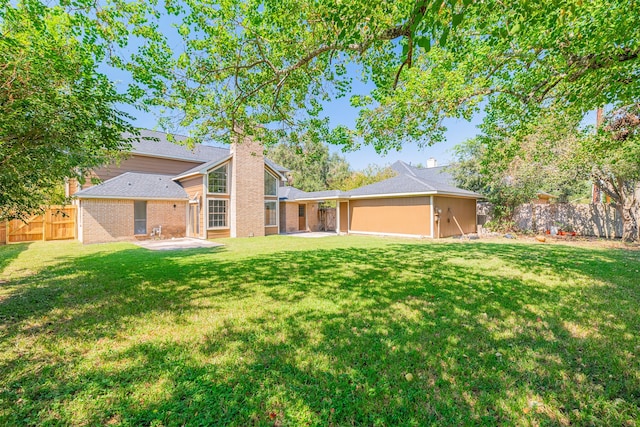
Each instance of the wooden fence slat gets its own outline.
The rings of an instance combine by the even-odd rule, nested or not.
[[[0,243],[18,243],[42,240],[60,240],[75,239],[76,210],[75,206],[52,206],[47,209],[43,215],[33,216],[26,222],[18,220],[6,221],[4,229],[4,239],[0,239]]]

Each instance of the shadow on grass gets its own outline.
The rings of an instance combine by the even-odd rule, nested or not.
[[[23,243],[21,244],[0,245],[0,274],[4,273],[5,268],[15,259],[23,252],[29,249],[30,243]]]
[[[81,256],[21,280],[22,291],[0,302],[0,316],[13,315],[2,331],[3,349],[32,339],[56,356],[43,362],[43,355],[25,348],[7,354],[0,365],[7,379],[0,392],[0,421],[10,424],[52,423],[200,425],[223,424],[248,425],[322,425],[529,424],[624,424],[640,417],[639,315],[638,260],[628,253],[567,247],[496,244],[392,244],[376,247],[288,251],[231,259],[222,251],[155,253],[135,249]],[[90,347],[105,342],[97,351]]]

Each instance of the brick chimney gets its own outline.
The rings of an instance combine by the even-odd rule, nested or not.
[[[231,166],[230,221],[230,237],[236,237],[265,236],[264,217],[264,147],[259,143],[254,141],[248,136],[238,136],[238,140],[231,145],[230,151],[233,156]]]

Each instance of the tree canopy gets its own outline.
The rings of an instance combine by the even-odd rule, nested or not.
[[[289,169],[291,185],[304,191],[318,191],[336,189],[338,184],[348,178],[351,174],[350,166],[345,158],[335,153],[330,153],[328,146],[319,140],[308,137],[304,137],[296,141],[285,141],[268,148],[267,154],[270,159]]]
[[[93,46],[83,44],[75,36],[75,30],[68,16],[62,9],[43,7],[35,13],[22,5],[2,4],[0,29],[0,137],[0,219],[22,218],[47,204],[67,177],[81,177],[86,170],[111,160],[126,144],[122,135],[125,131],[134,132],[126,122],[127,116],[115,109],[113,104],[122,100],[107,77],[97,72]]]
[[[305,0],[228,0],[215,2],[190,0],[147,6],[124,18],[116,13],[110,19],[132,29],[142,45],[132,57],[114,59],[119,65],[131,71],[139,83],[130,92],[145,96],[148,103],[179,111],[179,124],[193,128],[195,137],[225,138],[238,122],[267,141],[275,141],[290,129],[327,126],[321,119],[322,101],[350,94],[354,68],[360,71],[360,78],[375,83],[372,93],[353,95],[351,104],[362,109],[356,129],[334,128],[328,135],[330,142],[350,145],[356,136],[383,152],[413,140],[428,145],[443,139],[443,120],[448,117],[469,118],[483,106],[486,110],[485,131],[495,133],[521,131],[521,124],[535,119],[545,111],[559,109],[579,120],[588,111],[602,105],[623,106],[636,101],[640,89],[639,68],[640,40],[636,36],[640,23],[637,3],[627,0],[600,2],[543,0],[539,1],[401,0],[393,2],[373,2],[362,0],[317,2]]]

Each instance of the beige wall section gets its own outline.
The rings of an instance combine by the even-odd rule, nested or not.
[[[351,200],[349,204],[350,224],[350,231],[360,232],[381,233],[414,235],[427,236],[431,234],[430,223],[430,197],[407,197],[401,198],[359,199]]]
[[[231,149],[233,155],[231,185],[230,220],[231,237],[265,236],[264,219],[264,163],[263,148],[260,144],[246,138],[241,142],[233,143]]]
[[[194,167],[202,162],[191,162],[178,160],[158,158],[136,155],[132,155],[131,157],[124,159],[118,164],[114,164],[97,169],[87,177],[81,188],[85,189],[92,186],[91,178],[96,178],[102,181],[105,181],[126,172],[141,172],[177,175]],[[80,190],[76,184],[70,187],[70,196]]]
[[[349,227],[348,223],[349,217],[349,203],[347,202],[340,202],[340,232],[348,232]]]
[[[179,181],[185,190],[190,200],[197,199],[199,202],[200,211],[199,222],[200,237],[204,236],[204,231],[206,230],[205,223],[205,213],[206,209],[205,202],[206,198],[202,197],[206,190],[203,183],[204,177],[205,176],[200,175]]]
[[[274,235],[278,234],[278,228],[277,226],[273,226],[271,227],[265,227],[265,235]]]
[[[434,196],[434,211],[440,208],[440,233],[439,237],[447,237],[461,234],[460,230],[456,224],[453,217],[457,220],[465,234],[476,232],[476,200],[472,199]],[[435,234],[439,233],[437,222],[434,226]]]
[[[313,202],[311,203],[307,203],[306,211],[307,221],[307,231],[320,231],[320,225],[318,209],[319,209],[318,203]]]
[[[79,228],[82,234],[81,239],[82,243],[93,243],[123,240],[130,240],[134,238],[134,200],[88,199],[83,199],[80,204]],[[149,200],[147,204],[147,235],[155,227],[162,226],[162,237],[181,237],[185,235],[186,217],[186,201],[157,201]]]
[[[207,230],[207,239],[227,238],[230,237],[230,229],[221,229],[217,230]]]
[[[118,164],[114,164],[101,168],[95,170],[94,172],[97,177],[103,180],[109,179],[126,172],[142,172],[168,174],[178,174],[193,168],[203,162],[193,162],[136,155],[132,155],[131,157],[124,159]]]
[[[287,233],[296,232],[299,230],[298,221],[298,203],[294,202],[280,202],[280,233]]]
[[[147,234],[151,233],[152,229],[161,226],[161,238],[184,237],[186,234],[186,225],[187,205],[186,201],[155,201],[151,200],[147,202]]]

